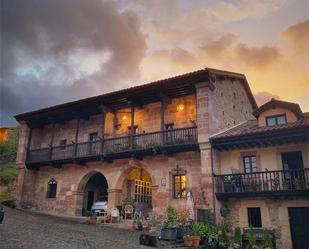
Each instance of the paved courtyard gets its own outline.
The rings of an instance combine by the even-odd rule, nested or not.
[[[61,249],[128,249],[151,248],[149,247],[139,245],[139,233],[117,228],[109,227],[102,225],[89,225],[74,221],[70,221],[62,218],[30,213],[24,211],[7,208],[5,208],[5,218],[2,225],[0,225],[0,248],[3,249]],[[174,246],[160,242],[159,247],[162,248],[173,248]]]

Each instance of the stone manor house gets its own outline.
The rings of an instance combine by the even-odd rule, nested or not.
[[[308,231],[309,189],[308,167],[309,163],[309,115],[302,112],[298,105],[274,99],[258,108],[245,76],[241,74],[208,68],[201,70],[151,83],[18,115],[15,117],[21,126],[17,162],[20,172],[18,178],[17,199],[20,206],[51,213],[70,215],[82,215],[83,210],[89,210],[94,201],[99,197],[104,197],[108,202],[108,210],[121,205],[125,198],[133,199],[137,207],[150,208],[163,215],[168,205],[178,208],[186,205],[186,192],[192,191],[197,217],[203,209],[213,209],[218,223],[222,219],[222,215],[235,226],[245,228],[249,226],[271,228],[275,230],[277,248],[298,249],[308,244],[308,237],[304,231]]]

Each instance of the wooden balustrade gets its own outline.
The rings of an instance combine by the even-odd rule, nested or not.
[[[107,139],[91,142],[85,142],[74,144],[59,146],[55,146],[47,148],[29,150],[26,163],[34,163],[56,161],[83,158],[105,156],[127,152],[134,152],[157,149],[165,147],[175,147],[185,145],[197,145],[197,127],[190,127],[188,128],[182,128],[171,130],[139,134],[130,136],[124,136]]]
[[[215,190],[217,197],[227,198],[228,197],[255,196],[278,195],[283,194],[294,193],[299,191],[305,194],[309,195],[309,170],[307,167],[306,169],[288,170],[265,171],[261,172],[217,175],[214,176],[215,186]]]

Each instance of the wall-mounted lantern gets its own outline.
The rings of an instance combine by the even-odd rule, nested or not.
[[[177,111],[179,112],[184,110],[185,108],[186,107],[182,104],[179,104],[177,107]]]

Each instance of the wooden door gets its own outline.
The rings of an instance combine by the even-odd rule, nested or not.
[[[291,207],[288,209],[289,213],[289,218],[291,233],[293,248],[294,249],[302,249],[309,248],[309,207]]]

